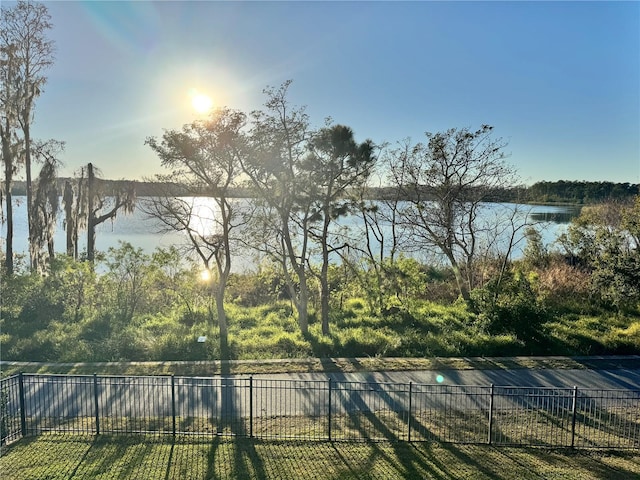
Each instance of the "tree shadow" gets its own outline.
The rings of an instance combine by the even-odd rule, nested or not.
[[[344,421],[348,422],[346,428],[356,430],[359,439],[388,440],[396,456],[401,456],[409,444],[400,442],[402,436],[400,429],[411,425],[418,431],[429,432],[428,427],[422,423],[414,414],[406,400],[401,400],[405,395],[410,393],[406,390],[401,391],[398,398],[393,398],[390,392],[381,384],[377,382],[350,382],[342,371],[335,371],[331,368],[332,362],[329,358],[321,363],[328,366],[333,372],[326,372],[329,377],[336,382],[336,386],[345,385],[347,394],[338,395],[340,409],[344,414]],[[399,467],[403,478],[420,478],[424,471],[432,471],[429,463],[415,455],[410,457]],[[377,443],[372,443],[372,454],[367,461],[372,461],[374,456],[387,458],[387,454],[379,448]],[[380,405],[376,403],[372,409],[368,398],[364,398],[365,391],[368,397],[369,391],[383,403]],[[376,406],[382,407],[388,417],[383,421],[380,417],[380,413],[375,411]],[[351,359],[355,370],[361,370],[362,365],[355,359]],[[332,416],[329,421],[336,423],[337,413],[332,412]],[[335,393],[332,399],[337,399]]]
[[[412,444],[413,454],[424,459],[424,461],[433,464],[433,470],[440,473],[435,477],[445,479],[466,478],[467,474],[459,470],[472,471],[474,478],[488,478],[494,479],[503,478],[516,478],[512,476],[506,477],[501,477],[499,473],[493,468],[492,462],[483,456],[472,456],[466,453],[463,446],[451,444],[425,443]],[[484,446],[483,449],[491,449],[492,447]],[[508,475],[514,475],[513,472]]]
[[[104,478],[140,480],[151,479],[205,478],[210,479],[255,479],[278,478],[285,480],[315,479],[418,478],[448,479],[467,478],[509,480],[513,478],[541,479],[546,478],[592,478],[628,480],[639,478],[640,458],[637,451],[626,452],[537,448],[522,448],[443,444],[436,442],[392,442],[262,441],[248,438],[215,436],[212,440],[181,439],[173,443],[141,436],[45,436],[25,439],[3,448],[0,463],[3,478],[19,479],[34,478]]]
[[[242,409],[236,394],[238,388],[234,377],[231,373],[229,359],[229,347],[227,338],[220,337],[222,359],[220,377],[221,385],[220,396],[220,417],[216,434],[209,449],[206,476],[207,480],[218,478],[216,473],[215,462],[217,454],[220,448],[221,437],[227,432],[234,438],[248,437],[247,430],[242,419]],[[238,447],[233,449],[234,454],[231,460],[236,478],[266,478],[263,460],[256,452],[254,442],[249,439],[248,441],[236,442]]]

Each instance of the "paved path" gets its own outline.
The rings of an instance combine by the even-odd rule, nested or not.
[[[517,369],[511,370],[498,369],[494,370],[452,370],[430,371],[390,372],[325,373],[264,374],[252,376],[256,379],[289,380],[326,380],[362,382],[385,383],[410,383],[435,384],[440,383],[450,385],[470,385],[487,386],[493,384],[497,386],[565,387],[613,389],[623,389],[640,390],[640,369],[611,369],[595,370],[573,369]]]

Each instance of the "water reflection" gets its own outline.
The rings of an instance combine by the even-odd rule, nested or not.
[[[547,222],[561,224],[567,224],[580,215],[581,207],[569,206],[571,207],[544,207],[547,209],[543,211],[535,211],[530,212],[529,217],[530,220],[536,222]],[[549,208],[556,208],[559,210],[549,210]]]
[[[159,247],[178,246],[188,244],[188,240],[184,232],[173,232],[158,234],[160,230],[158,220],[148,219],[139,207],[130,215],[119,215],[112,221],[99,225],[97,229],[96,249],[105,253],[110,247],[118,247],[120,242],[127,242],[149,254]],[[510,204],[487,204],[483,211],[483,215],[500,217],[505,212],[519,211],[518,219],[523,222],[536,223],[545,244],[550,245],[556,240],[559,234],[564,233],[569,222],[579,214],[581,207],[577,206],[524,205]],[[219,215],[219,209],[213,200],[201,197],[185,197],[181,199],[189,204],[189,228],[196,233],[202,235],[211,235],[219,232],[219,225],[216,219]],[[14,252],[28,254],[27,240],[26,201],[14,197]],[[62,214],[58,219],[58,227],[55,233],[55,247],[58,252],[65,252],[65,241],[64,220]],[[352,229],[355,236],[362,228],[362,220],[357,216],[340,219],[340,226]],[[240,271],[246,267],[250,268],[254,266],[251,258],[244,253],[234,256],[235,269]],[[6,224],[0,223],[0,250],[5,249],[6,233]],[[525,245],[521,241],[512,252],[513,258],[519,258]],[[86,248],[86,232],[82,232],[78,246],[81,252]]]

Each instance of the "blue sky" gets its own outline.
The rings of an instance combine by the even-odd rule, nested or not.
[[[570,180],[640,182],[640,2],[202,2],[45,2],[55,25],[49,36],[56,42],[56,60],[44,92],[37,103],[34,130],[37,137],[66,140],[62,174],[69,175],[91,160],[107,179],[141,179],[162,171],[158,159],[144,142],[148,136],[161,136],[164,128],[177,128],[199,117],[190,104],[190,94],[194,89],[212,96],[214,104],[249,111],[263,107],[263,89],[293,79],[289,99],[294,105],[306,106],[313,124],[320,127],[327,116],[354,129],[357,139],[393,143],[408,137],[415,141],[423,140],[425,131],[439,131],[454,127],[476,127],[484,123],[495,126],[495,136],[507,139],[509,158],[526,184],[544,180]]]

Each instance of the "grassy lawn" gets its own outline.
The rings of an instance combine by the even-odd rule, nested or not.
[[[42,436],[23,440],[3,449],[0,464],[1,477],[15,480],[30,479],[154,479],[251,479],[272,478],[297,480],[302,479],[463,479],[636,479],[640,477],[640,454],[633,452],[570,451],[426,443],[386,443],[273,442],[246,440],[214,440],[209,442],[179,441],[173,444],[142,437],[83,437]]]

